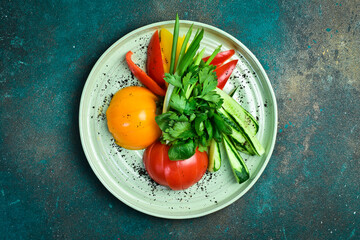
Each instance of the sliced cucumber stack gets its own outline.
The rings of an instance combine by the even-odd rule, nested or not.
[[[247,141],[243,133],[238,125],[222,107],[218,111],[220,115],[224,120],[230,126],[232,130],[232,133],[228,136],[231,136],[233,142],[237,150],[238,150],[247,154],[251,155],[255,155],[255,154],[251,146]]]
[[[222,107],[229,115],[238,125],[243,134],[243,136],[249,144],[256,155],[262,155],[265,151],[261,144],[255,136],[257,132],[258,127],[253,123],[253,117],[249,117],[250,113],[249,113],[238,103],[232,98],[224,92],[218,88],[216,88],[216,92],[222,97],[224,101]]]

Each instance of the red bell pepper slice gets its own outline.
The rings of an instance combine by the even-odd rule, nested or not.
[[[218,78],[218,83],[217,87],[221,89],[223,89],[228,80],[231,75],[237,64],[238,60],[233,60],[221,66],[216,68],[214,71],[216,74]]]
[[[139,67],[131,60],[131,56],[134,54],[130,51],[126,54],[126,61],[127,63],[129,68],[136,78],[147,87],[148,87],[150,91],[151,91],[155,94],[161,96],[165,96],[166,91],[162,88],[151,78]]]
[[[165,87],[164,74],[164,70],[161,50],[159,37],[158,30],[156,30],[156,31],[153,35],[148,46],[147,55],[147,73],[151,79],[152,78],[160,87]]]
[[[210,64],[215,66],[217,67],[221,66],[224,62],[230,58],[235,54],[235,50],[231,49],[232,50],[222,51],[224,52],[219,52],[211,62]],[[206,62],[209,58],[210,56],[203,58],[203,61]]]

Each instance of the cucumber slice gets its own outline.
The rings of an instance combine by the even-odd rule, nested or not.
[[[246,109],[243,109],[252,122],[251,125],[253,126],[254,130],[253,135],[255,136],[257,134],[259,127],[259,125],[257,121],[253,116],[253,115],[249,113]]]
[[[210,172],[214,172],[219,170],[221,166],[221,155],[219,143],[212,139],[211,142],[209,152],[209,162],[208,169]]]
[[[248,116],[251,120],[254,127],[254,131],[253,135],[256,135],[257,131],[258,133],[259,125],[257,121],[252,114],[251,114],[245,109],[243,109]],[[239,87],[233,89],[228,95],[232,98],[233,98],[235,94],[238,90],[240,86],[237,86]]]
[[[223,140],[226,152],[227,153],[230,164],[235,177],[238,183],[242,183],[249,179],[250,175],[247,167],[245,163],[240,155],[235,148],[231,141],[228,137],[224,135]]]
[[[256,127],[253,123],[251,119],[248,115],[248,112],[238,103],[232,98],[224,92],[218,88],[216,88],[216,92],[222,97],[224,101],[222,106],[224,109],[232,118],[238,125],[240,129],[243,133],[245,138],[250,145],[251,147],[258,156],[262,155],[265,151],[258,140],[255,136],[256,132]]]

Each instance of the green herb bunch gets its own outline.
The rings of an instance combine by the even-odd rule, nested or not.
[[[171,146],[168,153],[170,160],[182,160],[187,159],[194,155],[197,148],[201,151],[207,150],[213,138],[218,142],[222,142],[222,134],[231,134],[231,127],[224,120],[217,111],[223,105],[223,99],[214,91],[218,83],[216,74],[214,73],[215,66],[209,64],[220,50],[221,46],[216,49],[205,63],[202,59],[205,49],[197,54],[205,30],[197,31],[192,41],[185,52],[185,50],[191,35],[193,26],[190,27],[185,37],[178,59],[177,65],[175,67],[175,56],[178,36],[179,34],[179,19],[177,15],[174,28],[170,73],[165,73],[165,81],[169,83],[167,95],[170,94],[169,109],[166,109],[163,114],[157,116],[156,121],[163,133],[161,138],[162,142]]]
[[[197,146],[200,152],[207,150],[212,139],[221,142],[222,138],[222,133],[226,134],[231,134],[231,128],[216,111],[222,107],[223,99],[214,90],[217,85],[217,77],[213,71],[215,67],[202,62],[198,65],[193,65],[188,68],[184,77],[171,74],[166,74],[165,80],[175,87],[169,102],[170,110],[156,117],[156,121],[163,133],[161,140],[171,146],[168,153],[170,160],[180,160],[189,158],[194,154]]]

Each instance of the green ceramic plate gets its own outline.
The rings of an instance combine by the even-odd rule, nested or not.
[[[243,154],[251,176],[249,180],[242,184],[237,184],[226,158],[220,170],[215,173],[206,173],[200,181],[189,189],[182,191],[173,191],[165,187],[157,185],[147,175],[142,162],[143,151],[132,151],[123,149],[117,146],[108,130],[105,113],[112,95],[125,86],[140,85],[138,81],[132,77],[125,61],[125,53],[130,50],[134,53],[133,60],[145,69],[147,46],[152,35],[156,29],[167,28],[172,32],[174,21],[167,21],[148,25],[133,31],[116,42],[102,55],[93,68],[84,87],[81,100],[79,118],[81,140],[83,148],[90,165],[99,179],[108,190],[125,204],[144,213],[159,217],[177,219],[193,218],[203,216],[219,210],[229,205],[237,200],[253,186],[265,168],[271,156],[275,142],[277,129],[277,109],[275,96],[269,80],[263,68],[253,54],[239,41],[224,31],[202,23],[185,21],[181,21],[180,34],[185,34],[190,25],[194,23],[194,30],[204,28],[205,32],[201,48],[206,47],[208,56],[220,44],[222,44],[222,50],[235,49],[236,53],[231,59],[239,59],[238,65],[223,91],[229,92],[237,86],[241,86],[233,97],[238,101],[249,111],[258,118],[260,128],[257,136],[266,150],[265,154],[261,157],[255,156],[251,157]]]

